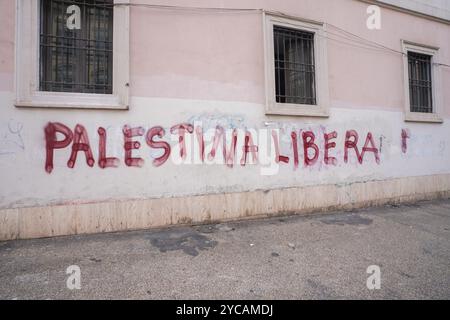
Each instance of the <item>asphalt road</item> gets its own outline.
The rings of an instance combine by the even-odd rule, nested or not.
[[[145,231],[109,234],[76,236],[46,239],[0,242],[0,299],[450,299],[450,199],[410,205],[390,206],[347,212],[339,212],[205,226],[183,227]],[[80,267],[80,289],[68,290],[66,269],[74,264]],[[380,268],[380,289],[369,290],[367,286],[367,268],[373,264]]]

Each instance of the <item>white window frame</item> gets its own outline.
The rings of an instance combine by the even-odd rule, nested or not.
[[[266,115],[285,115],[296,116],[319,117],[329,117],[329,95],[328,78],[327,43],[326,32],[324,23],[277,15],[272,13],[264,12],[263,17],[264,41],[266,102]],[[314,33],[315,76],[316,96],[316,105],[276,103],[275,73],[274,50],[274,26],[280,26]]]
[[[441,85],[439,68],[436,64],[439,59],[439,48],[431,46],[421,45],[410,41],[402,40],[403,63],[404,77],[404,93],[405,103],[404,110],[406,122],[429,122],[442,123],[443,119],[441,115],[441,110],[442,102],[440,92],[441,92],[440,87]],[[424,54],[431,56],[432,89],[432,103],[433,113],[411,112],[410,99],[409,77],[408,62],[408,52],[414,52]]]
[[[16,107],[72,108],[93,109],[112,109],[127,110],[129,97],[129,5],[114,6],[113,45],[113,94],[72,93],[39,91],[39,18],[39,11],[40,1],[32,0],[16,0],[16,45],[15,49],[16,65],[15,75]],[[128,4],[129,0],[114,1],[114,3]]]

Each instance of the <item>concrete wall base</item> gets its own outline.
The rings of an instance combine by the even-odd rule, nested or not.
[[[401,203],[450,197],[450,174],[401,178],[379,181],[358,182],[339,185],[321,185],[269,190],[261,190],[237,193],[215,194],[169,198],[59,205],[55,206],[18,208],[0,210],[0,240],[22,239],[121,231],[153,228],[181,224],[194,224],[220,222],[261,217],[267,217],[294,214],[302,214],[335,210],[343,210],[394,203]]]

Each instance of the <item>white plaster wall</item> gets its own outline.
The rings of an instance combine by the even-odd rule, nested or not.
[[[450,173],[450,126],[447,118],[444,124],[429,124],[405,123],[401,112],[387,111],[357,110],[334,101],[329,119],[275,118],[268,119],[264,114],[264,105],[235,102],[140,98],[132,97],[130,112],[116,112],[88,111],[69,111],[41,110],[37,112],[11,108],[3,111],[0,123],[0,208],[7,208],[56,204],[80,203],[110,200],[118,200],[260,190],[315,185],[340,184],[414,176],[445,174]],[[170,160],[160,167],[154,167],[151,162],[159,153],[147,146],[143,137],[134,139],[142,143],[141,149],[132,154],[142,157],[145,161],[143,168],[131,168],[126,166],[123,160],[123,125],[142,126],[147,129],[159,125],[166,129],[166,140],[170,141],[169,128],[175,124],[202,120],[204,129],[213,128],[218,124],[228,127],[256,129],[279,128],[286,130],[287,134],[282,139],[281,154],[291,157],[291,164],[281,164],[277,174],[268,176],[262,175],[260,165],[237,166],[229,168],[223,165],[175,164]],[[45,148],[44,127],[48,121],[61,122],[73,129],[77,123],[84,125],[88,132],[95,159],[98,160],[98,126],[108,128],[108,156],[117,156],[121,161],[119,168],[100,169],[97,164],[93,168],[87,167],[83,152],[79,153],[75,168],[71,169],[66,166],[70,155],[70,148],[55,150],[54,169],[50,175],[45,170]],[[289,133],[294,130],[310,130],[314,132],[321,152],[318,163],[312,167],[304,168],[302,141],[299,141],[300,167],[295,171],[292,162],[292,148]],[[345,131],[355,129],[360,134],[359,149],[363,146],[367,133],[372,131],[377,147],[381,149],[381,164],[376,164],[372,153],[366,153],[364,164],[359,164],[353,151],[349,151],[350,162],[346,164],[343,159]],[[323,163],[323,132],[338,131],[337,147],[329,152],[338,158],[338,165],[334,167]],[[411,135],[406,155],[401,152],[401,129],[408,129]],[[12,105],[13,94],[1,93],[0,100],[3,105]],[[242,135],[238,143],[238,160],[242,151]],[[176,155],[177,141],[172,141],[172,155]],[[207,145],[206,152],[210,151],[211,145]]]

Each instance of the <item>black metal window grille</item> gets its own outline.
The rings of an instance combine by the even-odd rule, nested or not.
[[[315,105],[316,101],[315,74],[314,42],[314,33],[278,26],[274,26],[274,44],[276,103],[302,104]]]
[[[40,59],[39,86],[41,91],[107,94],[112,94],[113,68],[113,0],[41,0],[40,5]],[[81,17],[81,28],[70,30],[67,26],[67,18],[71,15],[67,13],[67,8],[72,5],[79,5]]]
[[[432,82],[432,56],[413,52],[408,52],[409,85],[410,99],[410,104],[411,112],[432,113],[433,111]]]

